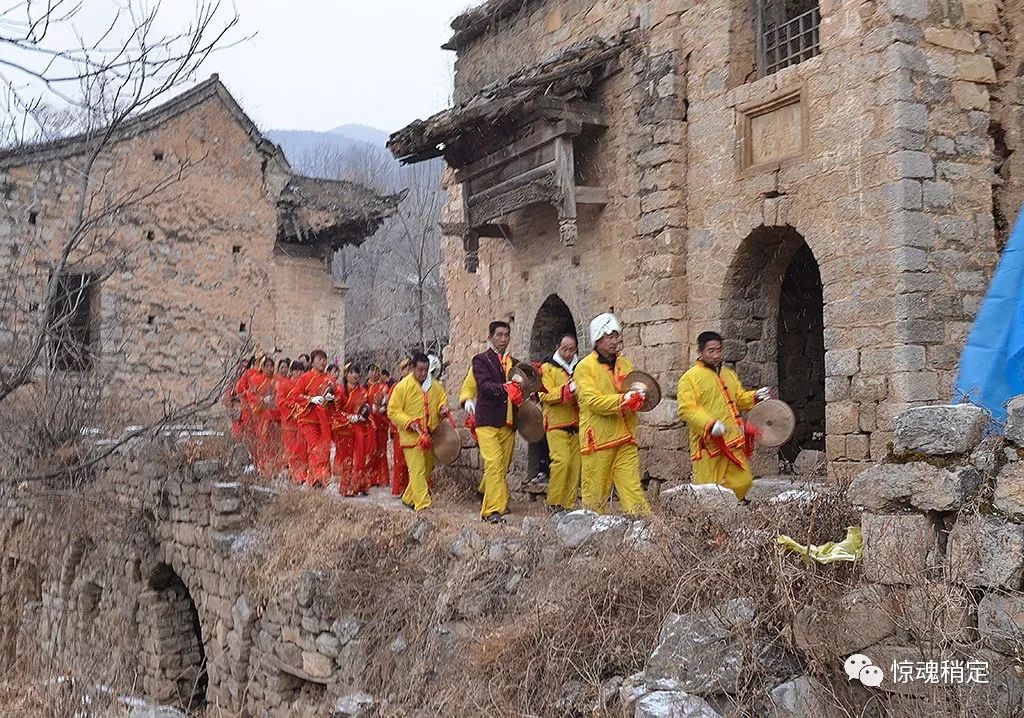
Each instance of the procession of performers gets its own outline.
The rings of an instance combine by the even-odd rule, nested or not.
[[[381,366],[370,365],[365,380],[357,364],[328,364],[327,353],[319,350],[290,361],[255,355],[240,375],[228,399],[241,405],[233,436],[245,445],[259,474],[268,477],[284,472],[296,483],[325,487],[335,480],[342,496],[366,495],[372,487],[387,486],[410,509],[421,511],[431,507],[431,478],[435,461],[431,437],[443,421],[455,425],[440,378],[441,362],[437,357],[416,353],[401,362],[395,382]],[[581,506],[603,514],[614,491],[625,514],[646,517],[651,511],[641,483],[636,419],[647,399],[645,389],[625,385],[634,365],[622,354],[622,327],[615,315],[605,312],[589,323],[590,354],[579,359],[575,335],[562,335],[549,358],[535,365],[539,382],[531,389],[543,410],[543,430],[549,453],[548,510],[555,513]],[[694,483],[713,483],[731,489],[742,502],[752,482],[753,431],[741,416],[758,402],[772,398],[769,387],[746,391],[735,372],[722,365],[723,338],[713,331],[698,336],[698,361],[678,380],[678,417],[688,425]],[[497,320],[489,324],[486,349],[474,356],[457,398],[466,415],[465,423],[479,447],[482,466],[480,518],[490,523],[503,523],[509,510],[508,472],[512,461],[518,412],[526,399],[523,377],[510,370],[517,364],[510,355],[511,326]],[[389,439],[393,450],[392,469],[387,458]]]

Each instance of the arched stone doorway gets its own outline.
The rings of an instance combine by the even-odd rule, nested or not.
[[[551,294],[544,301],[538,311],[533,324],[530,340],[530,357],[532,361],[542,362],[551,357],[560,338],[567,333],[577,337],[576,325],[571,312],[565,302],[556,294]],[[546,440],[529,446],[527,457],[527,478],[532,479],[541,474],[548,475],[548,452]]]
[[[730,266],[724,301],[723,331],[726,338],[726,361],[734,365],[744,383],[750,387],[777,386],[781,398],[792,406],[797,416],[797,426],[792,440],[779,451],[780,458],[791,463],[802,449],[824,451],[825,419],[825,392],[823,290],[818,264],[803,237],[792,227],[762,227],[756,229],[741,243]]]
[[[154,570],[149,580],[149,590],[139,596],[144,655],[142,663],[145,670],[143,684],[146,694],[154,700],[173,703],[189,711],[199,708],[206,703],[208,682],[206,657],[198,611],[190,593],[184,583],[171,566],[161,563]]]

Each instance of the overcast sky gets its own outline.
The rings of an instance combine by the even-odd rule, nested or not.
[[[205,76],[218,71],[222,80],[262,129],[296,129],[325,130],[344,124],[361,123],[389,132],[446,107],[450,99],[454,54],[439,48],[450,36],[450,19],[481,0],[235,0],[242,24],[240,36],[256,33],[254,38],[211,57],[205,68]],[[167,11],[180,4],[186,18],[194,4],[188,0],[170,0]]]

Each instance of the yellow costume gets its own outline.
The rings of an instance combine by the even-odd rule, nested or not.
[[[571,509],[575,506],[580,482],[581,458],[578,434],[579,410],[576,398],[566,390],[572,377],[563,367],[547,361],[542,366],[542,379],[544,390],[540,395],[544,413],[544,421],[550,459],[550,476],[547,491],[547,502],[549,506]]]
[[[623,381],[633,367],[629,359],[619,356],[613,368],[599,361],[597,352],[592,352],[579,362],[574,372],[579,406],[579,425],[582,460],[582,497],[584,507],[600,513],[604,511],[613,485],[625,512],[632,515],[648,515],[650,508],[641,486],[636,431],[637,417],[636,412],[624,410],[621,406],[623,395]]]
[[[395,386],[388,403],[388,417],[398,430],[399,441],[409,472],[409,483],[402,497],[402,502],[418,511],[429,507],[431,503],[429,492],[429,478],[435,465],[432,449],[420,447],[420,435],[412,425],[417,421],[428,433],[437,428],[441,420],[440,408],[446,405],[448,400],[445,390],[438,380],[432,380],[429,389],[425,392],[410,372]]]
[[[745,446],[747,441],[740,413],[749,411],[756,402],[755,391],[746,391],[735,372],[724,366],[718,372],[699,361],[680,378],[677,388],[678,412],[680,418],[689,426],[689,446],[693,469],[693,484],[717,484],[733,490],[739,500],[743,500],[753,481]],[[721,441],[710,435],[711,429],[716,421],[721,421],[726,427],[723,450]]]
[[[467,400],[471,400],[475,402],[477,397],[477,386],[475,378],[473,374],[472,367],[470,367],[460,389],[459,398],[459,406],[464,406]]]

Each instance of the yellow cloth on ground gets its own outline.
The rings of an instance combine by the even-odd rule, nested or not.
[[[437,428],[441,420],[440,407],[446,405],[448,400],[445,390],[438,380],[433,380],[429,389],[426,393],[410,372],[396,385],[388,402],[387,412],[388,417],[398,430],[400,444],[403,448],[417,446],[419,442],[419,435],[411,426],[413,422],[418,420],[429,433]]]
[[[481,488],[484,495],[481,507],[481,516],[485,517],[493,513],[504,514],[508,512],[508,504],[510,495],[507,483],[507,472],[511,462],[514,446],[515,434],[511,427],[477,427],[480,454],[484,465],[483,479]]]
[[[677,388],[678,416],[689,426],[689,446],[693,471],[693,484],[717,484],[732,490],[740,501],[744,498],[753,481],[748,458],[744,452],[745,435],[741,423],[741,413],[750,410],[756,401],[755,392],[745,390],[734,370],[724,367],[718,372],[699,362],[681,376]],[[715,421],[721,421],[726,427],[725,442],[734,457],[740,461],[740,467],[727,458],[710,431]]]
[[[414,445],[414,447],[403,447],[402,450],[408,470],[409,478],[408,485],[401,498],[404,503],[418,511],[431,507],[431,499],[429,491],[429,479],[434,467],[435,458],[431,450],[426,450]]]
[[[613,485],[625,513],[634,516],[648,516],[651,511],[640,481],[639,466],[639,452],[636,444],[623,444],[618,446],[582,455],[582,501],[583,507],[604,514]]]
[[[863,545],[861,527],[848,527],[845,539],[838,542],[829,542],[820,546],[800,544],[789,536],[780,535],[777,540],[778,544],[810,558],[819,563],[826,564],[841,561],[856,561],[861,557]]]

